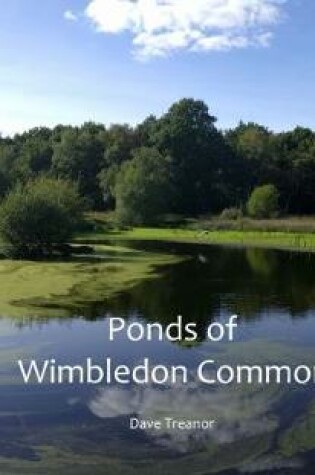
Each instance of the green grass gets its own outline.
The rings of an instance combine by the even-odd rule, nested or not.
[[[89,232],[77,237],[78,242],[100,242],[107,240],[148,240],[210,244],[250,247],[257,247],[315,252],[315,217],[295,217],[267,220],[256,220],[245,218],[234,220],[224,220],[219,217],[192,219],[187,219],[175,217],[168,221],[171,225],[155,227],[138,227],[126,229],[118,229],[115,222],[113,213],[89,213],[88,218],[89,222],[94,225],[95,232]]]
[[[223,230],[210,230],[179,228],[146,228],[141,227],[125,230],[114,230],[88,234],[84,236],[83,240],[91,243],[99,241],[102,239],[119,240],[148,240],[210,244],[252,247],[260,247],[278,249],[286,249],[304,251],[315,251],[315,234],[309,233],[286,232],[274,231],[245,231]],[[81,241],[82,237],[77,239]]]

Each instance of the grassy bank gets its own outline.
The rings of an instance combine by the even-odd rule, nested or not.
[[[210,219],[188,220],[184,221],[179,225],[164,227],[138,227],[126,229],[115,228],[112,217],[102,213],[95,213],[89,216],[90,221],[95,223],[95,230],[78,237],[79,242],[98,242],[103,239],[124,240],[149,240],[211,244],[216,244],[259,247],[278,249],[286,249],[302,251],[315,251],[315,218],[292,218],[273,220],[263,220],[259,221],[246,219],[228,221],[217,218]]]

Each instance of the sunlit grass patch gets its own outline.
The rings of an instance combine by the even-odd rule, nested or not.
[[[83,238],[91,242],[100,240],[103,235],[103,239],[149,240],[192,243],[225,245],[251,247],[259,247],[306,251],[315,251],[315,234],[309,233],[303,233],[272,231],[257,231],[211,230],[176,228],[146,228],[141,227],[125,230],[116,230],[99,234],[91,234]]]

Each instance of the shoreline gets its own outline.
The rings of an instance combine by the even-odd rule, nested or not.
[[[88,233],[84,236],[78,236],[75,242],[89,244],[99,244],[105,241],[109,242],[122,241],[137,241],[168,242],[207,245],[220,245],[229,247],[252,248],[258,248],[311,253],[315,253],[315,233],[311,232],[304,233],[300,233],[281,231],[249,231],[245,230],[241,231],[223,230],[196,230],[181,228],[148,228],[138,227],[126,230],[113,230],[95,234]]]

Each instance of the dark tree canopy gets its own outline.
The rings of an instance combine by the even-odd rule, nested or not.
[[[170,188],[170,193],[167,211],[193,216],[205,213],[219,213],[226,208],[244,208],[253,189],[266,183],[274,185],[279,192],[279,206],[285,214],[315,214],[315,135],[313,130],[301,127],[286,132],[276,133],[259,124],[242,122],[233,129],[223,132],[216,127],[216,119],[203,101],[185,98],[173,104],[161,117],[149,116],[141,123],[134,127],[127,124],[114,124],[109,126],[88,122],[79,127],[59,125],[52,129],[40,127],[10,138],[0,136],[0,199],[12,188],[41,176],[70,180],[76,183],[80,194],[92,209],[113,209],[116,205],[116,183],[126,165],[134,161],[140,148],[154,148],[163,158],[160,163],[168,163],[167,171]],[[164,173],[163,166],[159,172]]]
[[[173,211],[184,213],[193,213],[204,212],[212,206],[215,208],[216,198],[212,188],[218,184],[219,176],[223,166],[223,157],[226,147],[222,136],[215,126],[216,118],[210,114],[208,108],[204,102],[191,99],[183,99],[172,106],[166,114],[158,121],[153,129],[152,136],[153,142],[162,153],[171,157],[171,164],[170,173],[174,191],[173,204]]]

